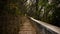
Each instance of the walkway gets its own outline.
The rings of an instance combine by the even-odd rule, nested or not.
[[[31,24],[30,20],[26,17],[22,17],[22,23],[20,29],[19,34],[36,34],[37,32],[36,33],[36,28]]]

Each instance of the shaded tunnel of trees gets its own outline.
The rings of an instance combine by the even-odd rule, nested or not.
[[[0,0],[0,32],[1,34],[5,34],[6,33],[6,34],[19,34],[17,33],[18,32],[17,27],[19,29],[19,26],[21,24],[21,20],[20,20],[21,18],[20,18],[21,16],[25,16],[26,15],[26,16],[30,16],[36,19],[41,21],[43,21],[54,25],[60,27],[60,0]],[[16,33],[10,33],[8,32],[9,28],[11,28],[10,32],[16,31],[17,30],[17,32]],[[4,30],[8,29],[7,31]],[[13,31],[11,31],[13,29]],[[18,22],[18,23],[17,23]],[[19,25],[18,24],[19,24]],[[14,26],[15,26],[15,27]],[[14,29],[15,29],[15,30]]]

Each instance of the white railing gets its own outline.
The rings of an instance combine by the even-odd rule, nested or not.
[[[56,27],[56,26],[47,23],[45,23],[41,21],[39,21],[31,17],[29,17],[30,18],[30,20],[34,21],[35,23],[40,25],[39,28],[42,28],[40,29],[42,31],[43,34],[60,34],[60,27]],[[38,27],[38,26],[37,27]]]

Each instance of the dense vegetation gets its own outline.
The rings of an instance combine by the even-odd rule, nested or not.
[[[0,0],[0,34],[19,34],[20,25],[22,24],[21,20],[21,16],[25,13],[26,10],[24,4],[25,1],[23,0]]]
[[[7,27],[10,27],[11,24],[13,24],[12,27],[16,25],[16,26],[19,26],[17,24],[20,24],[16,22],[19,22],[19,17],[23,15],[23,16],[26,16],[27,15],[27,16],[30,16],[36,19],[52,24],[53,24],[57,26],[60,26],[60,0],[0,0],[0,26],[1,26],[1,30],[3,30],[3,32],[5,32],[4,30],[6,30],[7,29]],[[16,23],[13,21],[15,19]],[[6,31],[6,34],[7,34],[8,31]],[[2,29],[3,28],[5,27],[5,29]],[[14,27],[15,29],[18,29]],[[14,22],[15,24],[13,24]],[[8,26],[6,26],[8,24]],[[10,23],[10,26],[9,23]],[[15,31],[15,30],[12,30]],[[10,21],[12,21],[10,22]],[[8,29],[8,30],[10,30]],[[17,24],[16,23],[17,23]],[[3,26],[2,26],[3,25]],[[13,29],[13,28],[12,29]],[[9,33],[8,33],[9,34]],[[13,33],[12,34],[13,34]]]
[[[36,19],[49,23],[57,26],[60,26],[60,0],[34,0],[37,2],[33,3],[35,1],[31,1],[32,3],[29,8],[30,9],[28,13],[30,17],[31,16]]]

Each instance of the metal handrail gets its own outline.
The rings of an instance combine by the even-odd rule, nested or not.
[[[60,34],[60,27],[57,27],[53,25],[40,21],[35,19],[31,17],[29,17],[31,20],[41,25],[43,25],[41,26],[49,30],[50,31],[54,32],[58,34]]]

